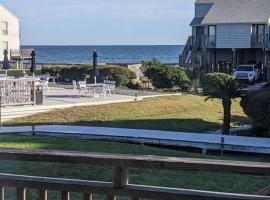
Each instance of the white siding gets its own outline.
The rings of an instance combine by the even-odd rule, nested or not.
[[[5,42],[3,41],[8,42],[8,50],[15,49],[20,49],[20,35],[19,22],[18,18],[11,13],[7,9],[0,5],[0,22],[5,21],[3,22],[8,22],[8,33],[7,35],[3,35],[2,32],[2,27],[0,27],[0,61],[4,60],[3,59],[3,48],[2,43]]]
[[[251,48],[251,25],[249,24],[224,24],[220,25],[217,25],[216,33],[217,37],[217,48]]]

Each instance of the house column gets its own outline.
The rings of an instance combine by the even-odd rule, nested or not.
[[[266,73],[266,78],[267,82],[270,82],[270,72],[269,57],[269,51],[265,51],[265,63],[266,71],[265,69]]]
[[[237,50],[236,49],[232,49],[232,55],[233,53],[232,59],[232,63],[234,69],[237,65]]]

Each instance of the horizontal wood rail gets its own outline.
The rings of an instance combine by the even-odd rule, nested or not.
[[[100,182],[88,181],[65,179],[61,179],[41,177],[23,176],[14,175],[0,174],[0,182],[4,184],[4,185],[21,188],[30,188],[37,189],[41,191],[48,190],[54,190],[61,191],[62,196],[69,196],[68,192],[64,191],[74,192],[78,192],[86,194],[89,194],[89,190],[93,193],[105,194],[109,196],[137,196],[141,198],[147,198],[160,200],[164,200],[168,199],[173,200],[185,199],[186,200],[269,200],[269,197],[258,196],[254,195],[244,195],[223,193],[181,189],[158,187],[135,185],[128,185],[120,189],[115,189],[114,184],[107,182]],[[26,194],[23,190],[21,193]]]
[[[67,151],[41,150],[22,150],[4,149],[0,149],[0,160],[18,160],[22,161],[45,162],[80,164],[104,165],[111,166],[133,167],[142,168],[151,168],[181,170],[201,170],[223,172],[236,173],[253,174],[270,175],[270,163],[248,162],[237,161],[219,160],[196,159],[192,158],[161,157],[159,156],[140,156],[107,154],[89,153]]]
[[[70,199],[69,192],[83,193],[83,200],[93,200],[92,194],[106,194],[108,200],[115,200],[117,196],[124,196],[131,197],[132,200],[138,200],[142,198],[161,200],[177,200],[181,199],[188,200],[270,200],[270,198],[265,196],[232,194],[192,190],[146,186],[128,184],[128,167],[143,168],[153,168],[179,170],[203,170],[220,172],[237,173],[263,175],[270,175],[270,164],[266,163],[231,161],[211,160],[184,158],[179,158],[151,156],[137,156],[125,155],[103,154],[76,152],[70,152],[42,150],[26,150],[0,149],[0,160],[26,161],[37,162],[48,162],[59,163],[80,164],[105,165],[114,167],[114,179],[113,183],[107,182],[102,182],[40,177],[25,176],[4,174],[0,174],[0,200],[4,200],[4,187],[17,187],[17,200],[26,200],[27,188],[37,189],[39,200],[48,200],[48,190],[61,191],[61,200],[66,200]]]

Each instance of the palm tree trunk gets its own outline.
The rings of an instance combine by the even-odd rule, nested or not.
[[[223,124],[222,131],[223,135],[228,135],[230,134],[230,130],[231,116],[231,106],[232,102],[231,99],[223,99],[222,101],[224,112]]]

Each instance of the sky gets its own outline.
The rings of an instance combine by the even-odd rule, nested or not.
[[[191,32],[189,24],[194,15],[194,0],[0,0],[0,3],[7,7],[20,18],[21,32],[21,41],[22,45],[175,45],[184,44]]]

